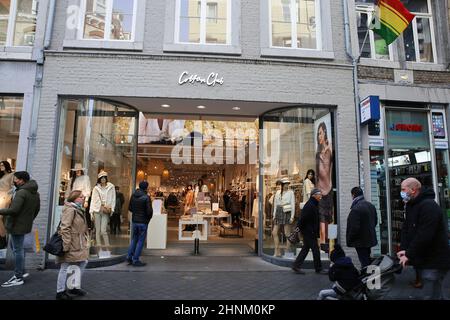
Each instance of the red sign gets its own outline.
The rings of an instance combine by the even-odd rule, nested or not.
[[[422,132],[423,130],[423,126],[419,124],[393,124],[390,129],[391,131],[395,131],[414,132]]]

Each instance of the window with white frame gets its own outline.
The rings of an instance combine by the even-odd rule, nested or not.
[[[384,60],[392,60],[392,49],[391,45],[388,46],[383,38],[371,30],[369,28],[370,22],[372,21],[374,13],[374,6],[364,5],[356,5],[357,30],[358,34],[359,49],[361,53],[361,57],[366,58]]]
[[[176,19],[175,38],[177,43],[202,44],[214,44],[231,45],[231,0],[177,0],[176,5],[176,10],[177,14]]]
[[[277,47],[297,49],[308,49],[321,50],[320,0],[270,0],[271,47]]]
[[[405,5],[408,10],[412,12],[415,16],[413,21],[403,33],[405,55],[407,61],[418,62],[433,63],[437,63],[435,36],[432,9],[431,4],[429,0],[409,0]]]
[[[33,46],[35,38],[36,24],[37,8],[38,4],[37,0],[0,0],[0,46]]]
[[[112,41],[134,41],[135,36],[136,14],[136,0],[82,0],[82,6],[83,10],[82,32],[79,33],[79,39],[90,39]]]

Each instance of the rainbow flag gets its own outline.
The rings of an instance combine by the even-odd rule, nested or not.
[[[400,0],[376,0],[376,7],[374,19],[370,28],[384,39],[388,45],[395,41],[398,37],[408,26],[414,18],[415,16],[407,10]]]

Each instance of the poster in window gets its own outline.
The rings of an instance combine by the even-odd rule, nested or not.
[[[442,113],[432,113],[432,119],[434,138],[437,139],[445,139],[446,137],[445,125],[444,116]]]

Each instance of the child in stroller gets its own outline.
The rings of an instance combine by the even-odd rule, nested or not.
[[[390,290],[393,282],[395,279],[394,273],[401,273],[402,268],[400,264],[387,255],[383,255],[374,259],[370,265],[362,269],[360,274],[352,264],[353,270],[350,266],[348,260],[352,263],[350,258],[346,257],[341,247],[337,245],[338,250],[333,257],[334,250],[330,256],[330,260],[334,263],[330,270],[330,280],[335,282],[332,290],[336,293],[331,295],[329,290],[322,290],[319,294],[319,299],[336,300],[375,300],[384,298]],[[334,271],[331,270],[336,270],[337,268],[338,272]]]

